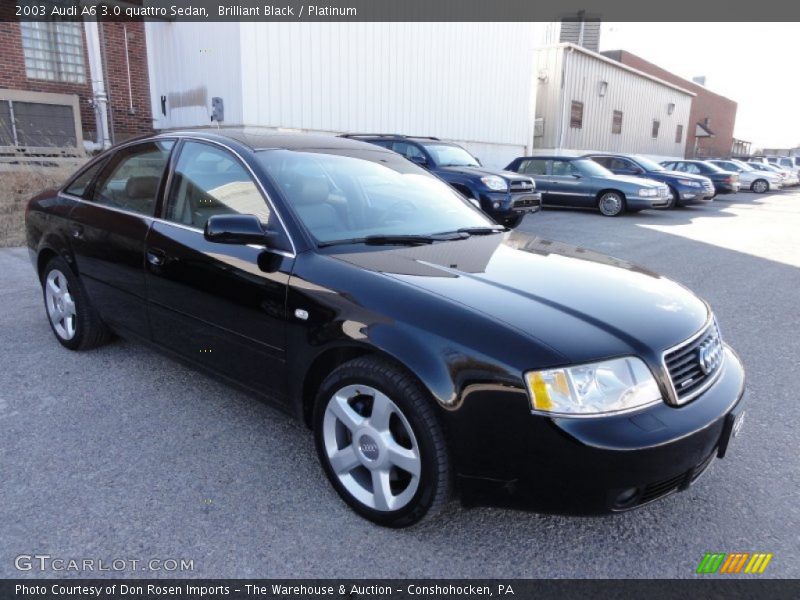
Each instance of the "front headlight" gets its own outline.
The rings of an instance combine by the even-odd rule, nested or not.
[[[593,363],[525,373],[525,380],[534,410],[550,413],[556,416],[587,416],[628,411],[661,401],[661,395],[657,384],[649,369],[641,359],[634,357],[625,357]]]
[[[690,180],[678,180],[680,184],[690,187],[700,188],[703,185],[699,182]]]
[[[641,188],[643,189],[639,189],[639,196],[646,197],[651,197],[657,196],[658,192],[656,188]]]
[[[506,180],[498,176],[490,175],[492,176],[485,176],[481,178],[482,183],[487,187],[492,190],[497,191],[507,191],[508,187]]]

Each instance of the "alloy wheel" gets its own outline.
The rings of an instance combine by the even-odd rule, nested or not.
[[[623,201],[620,195],[616,193],[610,192],[604,194],[600,199],[598,207],[601,213],[606,216],[615,216],[621,213],[623,209]]]
[[[348,385],[335,392],[327,404],[323,419],[323,441],[325,453],[331,468],[342,485],[354,498],[367,507],[380,511],[396,511],[406,506],[413,498],[419,487],[422,463],[417,439],[407,419],[398,406],[386,395],[373,387],[364,385]]]
[[[757,180],[753,185],[753,190],[757,193],[765,193],[768,189],[768,185],[766,181],[762,180]]]
[[[57,335],[64,340],[71,340],[76,334],[76,308],[74,300],[70,292],[66,276],[59,269],[52,269],[47,276],[45,284],[46,309],[50,320]]]

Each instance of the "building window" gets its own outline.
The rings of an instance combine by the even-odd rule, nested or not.
[[[571,105],[570,122],[570,127],[575,128],[582,129],[583,111],[583,103],[576,101],[572,101]]]
[[[620,134],[622,129],[622,123],[623,115],[622,111],[618,111],[614,110],[613,112],[612,127],[612,131],[611,129],[612,134]]]
[[[660,125],[660,121],[657,120],[653,120],[652,127],[652,133],[651,131],[652,138],[657,138],[658,136]]]
[[[682,142],[683,130],[683,124],[678,124],[676,130],[675,141],[676,143],[680,143]]]
[[[72,83],[85,83],[84,51],[81,24],[55,21],[42,22],[22,21],[20,25],[27,78]]]

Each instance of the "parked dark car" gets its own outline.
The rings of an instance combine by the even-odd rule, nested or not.
[[[716,192],[720,194],[739,192],[740,186],[740,182],[738,173],[727,171],[709,162],[700,160],[682,160],[678,161],[665,161],[661,163],[664,168],[684,174],[697,175],[702,175],[708,178],[713,182]]]
[[[536,190],[536,183],[532,178],[484,166],[464,148],[454,143],[443,141],[435,137],[412,137],[396,134],[346,134],[341,137],[362,140],[395,151],[440,177],[501,224],[513,228],[520,224],[525,215],[539,211],[541,207],[541,196]]]
[[[659,182],[632,176],[616,175],[589,158],[561,156],[532,156],[516,158],[505,169],[534,177],[537,183],[537,188],[542,194],[542,204],[547,205],[598,209],[604,216],[618,216],[626,211],[638,211],[643,209],[667,207],[670,199],[668,187]]]
[[[58,190],[46,191],[30,201],[26,219],[27,241],[55,338],[68,349],[85,350],[107,341],[112,333],[141,340],[247,389],[310,425],[324,471],[341,497],[361,515],[383,525],[407,526],[442,508],[456,489],[467,503],[497,503],[554,513],[591,514],[628,510],[688,487],[726,448],[742,423],[744,372],[734,352],[724,344],[710,306],[679,284],[620,260],[502,228],[440,180],[392,151],[349,139],[230,130],[170,132],[125,143],[94,159]],[[270,483],[269,465],[264,465],[265,486]]]
[[[641,177],[665,183],[669,188],[671,198],[666,208],[711,202],[716,193],[714,186],[710,179],[702,175],[684,174],[679,174],[669,171],[659,164],[643,156],[631,155],[601,154],[592,154],[586,156],[618,175],[627,175]]]

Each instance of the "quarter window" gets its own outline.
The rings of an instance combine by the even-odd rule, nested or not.
[[[87,169],[77,177],[74,180],[65,190],[66,193],[82,198],[86,198],[89,186],[105,163],[103,159]]]
[[[583,111],[583,103],[578,101],[572,101],[571,105],[570,120],[570,127],[575,128],[582,129]]]
[[[519,172],[521,173],[535,175],[546,175],[546,161],[542,159],[527,159],[529,160],[524,160],[520,166]]]
[[[160,141],[143,143],[124,148],[115,154],[101,175],[94,189],[92,200],[98,204],[121,209],[149,216],[153,215],[160,182],[166,166],[173,141]]]
[[[622,111],[616,111],[616,109],[613,113],[612,122],[612,134],[620,134],[622,129],[622,123],[623,115]]]
[[[211,216],[219,214],[254,214],[266,225],[270,220],[270,211],[266,202],[244,166],[232,155],[223,149],[203,143],[187,141],[183,146],[175,169],[173,181],[166,209],[166,218],[171,221],[202,229]]]

